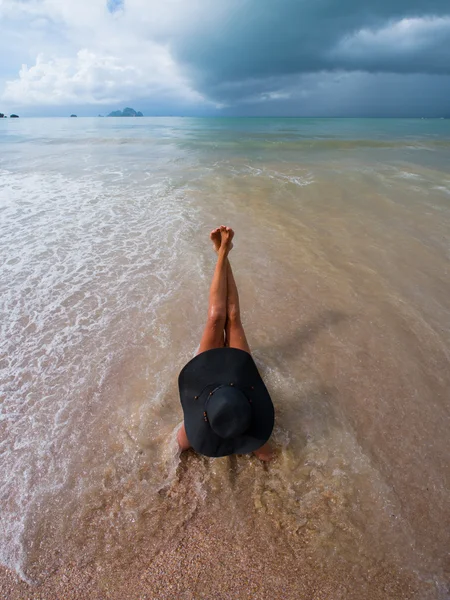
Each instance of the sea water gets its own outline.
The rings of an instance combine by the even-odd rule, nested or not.
[[[107,118],[103,119],[22,119],[0,123],[0,561],[29,581],[41,581],[64,563],[113,565],[112,573],[124,570],[137,554],[155,555],[199,513],[239,535],[245,530],[272,548],[289,548],[296,560],[310,560],[329,573],[342,567],[355,569],[355,591],[367,589],[361,579],[381,568],[409,574],[428,598],[445,598],[447,593],[450,362],[450,120]],[[235,246],[230,256],[240,293],[243,322],[254,357],[271,393],[276,410],[275,461],[266,468],[250,457],[207,459],[193,455],[180,458],[174,437],[182,417],[177,388],[177,373],[196,351],[206,316],[209,283],[215,263],[208,231],[223,223],[235,228]]]

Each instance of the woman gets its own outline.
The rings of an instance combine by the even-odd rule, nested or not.
[[[177,439],[182,451],[191,447],[201,454],[214,457],[253,452],[261,460],[268,461],[273,456],[268,442],[274,423],[274,408],[268,392],[252,358],[240,317],[239,298],[228,255],[233,246],[232,241],[235,232],[229,227],[222,226],[211,232],[210,236],[218,256],[209,296],[208,318],[197,355],[183,368],[179,376],[180,398],[184,413],[184,421],[178,432]]]

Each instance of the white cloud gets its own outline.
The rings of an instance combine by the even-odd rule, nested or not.
[[[360,58],[370,55],[373,59],[383,56],[395,58],[406,54],[421,53],[436,46],[450,36],[450,16],[440,17],[407,18],[392,22],[378,29],[362,29],[353,34],[342,39],[332,53],[335,58]]]
[[[106,55],[85,49],[78,51],[75,57],[63,58],[58,57],[46,59],[44,55],[38,55],[35,65],[29,68],[23,64],[18,78],[7,82],[2,99],[22,106],[31,105],[108,104],[125,101],[131,98],[147,98],[156,94],[160,100],[169,97],[181,98],[188,103],[204,103],[203,97],[192,89],[180,74],[167,48],[146,42],[147,52],[144,57]]]
[[[194,89],[173,58],[167,40],[172,12],[164,12],[159,3],[130,0],[124,12],[109,14],[105,0],[80,0],[76,3],[65,0],[32,0],[25,2],[14,0],[0,0],[0,20],[22,33],[15,42],[29,45],[32,60],[21,67],[17,77],[6,79],[0,99],[15,106],[40,106],[104,104],[114,104],[142,98],[184,103],[182,105],[213,105]],[[23,49],[17,48],[17,53],[24,63]],[[150,28],[148,19],[153,15],[155,18]],[[14,55],[14,48],[9,48],[8,55]],[[174,19],[179,23],[180,14]]]
[[[280,91],[272,91],[265,93],[261,94],[261,99],[264,101],[278,100],[283,99],[287,99],[291,96],[290,92]]]

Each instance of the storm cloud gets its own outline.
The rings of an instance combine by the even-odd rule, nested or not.
[[[64,107],[100,105],[116,107],[117,102],[134,103],[159,115],[166,109],[179,114],[243,114],[402,115],[409,116],[426,114],[434,117],[450,111],[450,6],[448,0],[402,0],[361,2],[356,0],[172,0],[162,3],[151,0],[80,0],[76,5],[65,0],[4,0],[0,7],[1,42],[0,55],[9,55],[9,65],[0,64],[0,84],[3,88],[3,101],[25,105]],[[11,63],[15,62],[15,74],[11,76]]]
[[[267,0],[232,2],[226,15],[209,16],[206,27],[196,27],[174,45],[177,59],[189,69],[198,89],[219,101],[227,102],[255,98],[259,91],[268,101],[278,99],[280,94],[290,95],[303,74],[320,73],[323,81],[326,73],[349,72],[450,75],[450,4],[442,0],[422,1],[362,2],[351,0],[346,2],[285,0],[274,3]]]

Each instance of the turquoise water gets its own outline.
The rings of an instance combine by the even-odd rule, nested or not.
[[[175,144],[192,141],[197,143],[210,142],[218,145],[230,143],[239,144],[262,143],[263,148],[271,143],[281,145],[286,142],[340,141],[344,146],[350,141],[370,146],[376,142],[392,142],[407,149],[411,145],[429,144],[430,149],[434,143],[450,144],[450,119],[348,119],[286,118],[193,118],[159,117],[132,119],[123,118],[29,119],[2,123],[2,142],[38,142],[48,143],[80,142],[91,137],[125,143],[132,141],[137,144],[152,140],[160,141],[168,140]]]
[[[29,580],[43,580],[51,569],[70,563],[102,565],[112,582],[133,565],[137,555],[153,556],[166,550],[167,540],[189,539],[189,528],[230,531],[237,557],[247,549],[238,540],[252,538],[255,548],[274,552],[273,576],[299,568],[317,573],[316,585],[336,589],[347,572],[356,578],[346,597],[381,597],[382,585],[398,598],[446,598],[447,502],[450,363],[450,120],[145,118],[139,119],[6,119],[0,123],[0,407],[2,536],[0,560]],[[174,439],[181,417],[176,386],[177,373],[197,348],[204,323],[209,282],[214,263],[208,232],[223,222],[237,230],[231,259],[240,291],[244,325],[254,355],[274,399],[277,415],[274,439],[278,457],[267,470],[250,457],[208,461],[194,455],[179,457]]]

